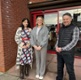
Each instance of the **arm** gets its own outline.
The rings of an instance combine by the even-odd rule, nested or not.
[[[59,39],[59,35],[57,35],[57,42],[56,40],[55,48],[56,52],[61,52],[59,50],[58,43]]]
[[[58,45],[59,35],[57,35],[57,40],[55,46],[55,48],[59,46]]]
[[[34,49],[39,50],[34,41],[34,33],[33,32],[34,28],[31,32],[31,36],[30,43],[34,48]]]
[[[19,28],[18,28],[15,35],[15,41],[19,46],[23,46],[24,43],[22,43],[21,34],[21,30],[23,29]]]
[[[61,48],[63,52],[64,51],[68,51],[72,49],[77,43],[79,39],[79,31],[78,27],[75,27],[73,31],[72,41],[67,45],[66,46]]]
[[[43,38],[43,39],[40,44],[41,47],[45,46],[47,44],[48,40],[48,32],[49,32],[47,28],[45,28],[45,32]]]
[[[31,36],[30,43],[34,48],[35,42],[34,44],[33,32],[34,28],[31,32]]]

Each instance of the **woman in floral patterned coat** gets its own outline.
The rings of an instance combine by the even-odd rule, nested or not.
[[[21,26],[17,29],[15,36],[15,40],[18,46],[17,56],[16,61],[17,68],[21,67],[20,68],[20,78],[24,79],[24,73],[27,77],[29,74],[29,68],[32,63],[32,47],[30,45],[30,35],[31,31],[30,24],[29,20],[26,18],[25,17],[22,21],[22,22]]]

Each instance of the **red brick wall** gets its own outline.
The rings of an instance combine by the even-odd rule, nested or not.
[[[2,24],[2,20],[1,7],[1,0],[0,1],[0,69],[3,70],[4,70],[4,57],[3,44],[3,37]]]
[[[0,43],[0,49],[2,49],[3,50],[3,46],[2,48],[1,44],[4,46],[4,51],[3,51],[0,50],[0,71],[4,71],[2,72],[6,71],[12,67],[15,63],[17,50],[17,46],[14,40],[15,33],[17,29],[21,23],[22,18],[27,17],[29,18],[29,9],[28,11],[27,6],[28,0],[22,0],[24,1],[20,0],[2,0],[1,5],[1,11],[0,12],[2,12],[2,27],[0,24],[0,41],[1,45]],[[1,37],[2,35],[3,39]],[[2,43],[3,40],[3,45]],[[2,33],[3,31],[3,35]],[[2,57],[3,56],[5,57]]]
[[[29,0],[29,2],[35,3],[39,2],[43,2],[48,0]]]

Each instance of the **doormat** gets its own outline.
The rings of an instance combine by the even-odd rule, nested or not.
[[[27,80],[34,80],[36,79],[32,79],[28,78]]]
[[[25,79],[17,79],[20,80],[36,80],[34,79],[27,78]]]
[[[56,52],[51,50],[48,50],[47,53],[50,54],[56,54]]]

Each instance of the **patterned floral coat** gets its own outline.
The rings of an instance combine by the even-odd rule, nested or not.
[[[32,47],[30,46],[29,48],[25,49],[22,48],[22,46],[26,44],[30,44],[30,32],[27,30],[23,30],[21,29],[23,28],[19,27],[16,32],[15,36],[15,40],[18,45],[17,55],[16,62],[17,68],[19,68],[19,65],[29,64],[32,65],[32,59],[33,61],[32,57],[33,59],[32,54]],[[23,43],[24,43],[24,44],[23,45]]]

